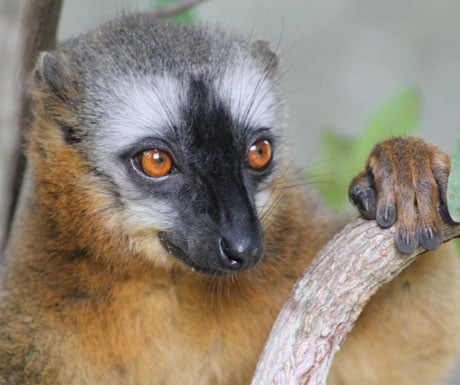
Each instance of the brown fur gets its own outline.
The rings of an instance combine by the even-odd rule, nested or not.
[[[275,317],[297,278],[317,252],[345,222],[324,208],[314,193],[302,187],[288,187],[299,182],[286,176],[273,182],[272,204],[262,218],[266,234],[266,251],[263,261],[253,269],[228,277],[205,277],[192,271],[168,255],[146,230],[126,227],[101,181],[79,154],[80,148],[64,145],[58,125],[49,116],[58,116],[65,121],[72,120],[72,113],[60,105],[59,101],[40,94],[38,89],[36,119],[29,138],[28,155],[31,166],[28,183],[8,251],[8,268],[0,309],[0,384],[111,384],[135,385],[172,384],[229,385],[250,383],[258,357]],[[444,247],[435,252],[426,254],[377,294],[369,304],[335,360],[328,385],[393,384],[434,384],[446,371],[458,351],[460,331],[460,269],[454,256]],[[65,90],[75,100],[83,97],[77,90]]]
[[[3,301],[0,322],[0,351],[15,358],[7,363],[25,361],[29,384],[186,384],[249,384],[260,351],[276,315],[293,283],[312,257],[341,223],[322,207],[315,197],[302,189],[283,189],[277,192],[282,198],[265,222],[267,234],[267,255],[258,267],[234,277],[206,278],[188,270],[172,259],[162,268],[154,266],[129,249],[123,235],[106,223],[106,211],[100,208],[110,204],[97,194],[98,185],[82,183],[81,178],[88,171],[75,152],[52,138],[53,127],[49,127],[50,136],[45,140],[32,136],[29,151],[35,165],[37,188],[17,224],[15,238],[12,243],[7,287],[8,297]],[[457,262],[452,256],[427,254],[378,294],[369,305],[336,359],[329,384],[432,384],[445,370],[457,350],[460,320],[458,300],[460,276]],[[0,362],[1,383],[9,383],[3,373],[22,376]],[[76,215],[87,225],[76,229],[71,224]],[[43,158],[39,142],[46,146],[47,159]],[[384,381],[378,381],[382,373],[386,373]]]

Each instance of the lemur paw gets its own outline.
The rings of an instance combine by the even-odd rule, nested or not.
[[[446,199],[447,182],[450,169],[450,158],[436,147],[416,137],[393,137],[376,145],[372,151],[367,161],[366,170],[357,175],[352,181],[349,188],[349,197],[365,219],[375,219],[380,227],[387,228],[396,224],[397,228],[395,242],[399,251],[403,253],[412,253],[420,246],[428,250],[435,250],[442,242],[441,224],[443,220],[448,223],[454,223],[447,212]]]

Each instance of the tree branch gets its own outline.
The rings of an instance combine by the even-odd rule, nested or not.
[[[157,9],[152,12],[153,17],[157,18],[168,17],[173,16],[177,14],[185,11],[197,5],[206,0],[182,0],[166,6]]]
[[[381,230],[374,222],[360,219],[349,224],[330,241],[314,259],[297,283],[277,319],[259,361],[252,385],[283,384],[322,385],[326,383],[326,379],[333,357],[351,330],[359,315],[370,298],[380,287],[398,274],[425,251],[420,248],[412,255],[403,255],[394,248],[394,229]],[[444,225],[444,242],[460,235],[460,225],[454,226]]]

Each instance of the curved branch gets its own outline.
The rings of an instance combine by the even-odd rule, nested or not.
[[[156,18],[170,17],[185,11],[197,5],[206,0],[182,0],[163,7],[157,9],[152,12],[152,16]]]
[[[326,383],[326,378],[334,356],[352,328],[359,315],[370,298],[380,287],[398,274],[425,251],[421,248],[411,255],[404,255],[398,252],[394,246],[394,229],[381,230],[374,222],[358,219],[348,225],[331,240],[314,259],[295,286],[276,321],[259,361],[252,385],[285,384],[322,385]],[[460,235],[460,225],[454,226],[444,225],[444,242]]]

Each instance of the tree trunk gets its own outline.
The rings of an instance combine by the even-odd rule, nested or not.
[[[20,22],[24,1],[20,0],[0,0],[0,122],[0,242],[0,252],[5,239],[6,229],[8,225],[9,209],[12,198],[11,184],[14,177],[17,144],[19,140],[18,119],[20,108],[20,101],[19,72],[21,59],[22,45],[20,34]]]
[[[20,70],[19,77],[17,82],[20,96],[19,106],[16,110],[18,114],[15,119],[15,139],[11,146],[12,155],[10,177],[7,183],[7,188],[9,188],[10,197],[7,204],[6,221],[3,233],[6,242],[14,214],[21,185],[23,173],[25,168],[26,160],[22,150],[24,142],[24,135],[30,122],[31,117],[30,104],[31,101],[27,85],[27,78],[33,69],[38,56],[39,52],[51,49],[55,47],[58,23],[62,6],[62,0],[30,0],[25,2],[22,12],[20,23],[20,37],[21,41],[20,48]]]

